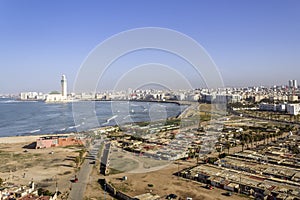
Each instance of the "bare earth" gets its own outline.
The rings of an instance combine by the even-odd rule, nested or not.
[[[115,199],[108,196],[108,194],[103,191],[97,182],[98,178],[106,178],[107,181],[112,183],[115,187],[129,195],[134,196],[150,192],[157,194],[162,198],[160,199],[165,199],[167,195],[172,193],[176,194],[179,198],[186,199],[186,197],[190,197],[196,200],[200,200],[204,199],[206,200],[241,199],[250,199],[236,195],[235,193],[232,197],[228,197],[221,194],[227,191],[216,188],[210,190],[204,188],[205,184],[183,179],[173,175],[173,173],[177,172],[178,168],[181,169],[194,165],[194,162],[187,161],[185,162],[181,161],[179,164],[173,163],[164,168],[159,170],[146,173],[123,173],[107,176],[100,176],[96,167],[93,171],[92,177],[90,183],[87,188],[86,193],[86,199],[104,199],[104,193],[107,200],[108,199]],[[127,176],[127,181],[122,181],[121,179],[123,176]],[[148,184],[152,184],[154,186],[149,188]]]
[[[0,138],[0,177],[6,181],[15,183],[16,184],[28,184],[32,180],[36,183],[38,188],[41,187],[48,189],[51,193],[55,191],[55,185],[57,180],[59,190],[63,193],[68,192],[71,183],[70,181],[74,176],[76,172],[74,161],[74,157],[78,155],[78,148],[74,147],[60,148],[60,147],[44,149],[27,149],[22,147],[35,141],[38,136],[20,136],[14,137]]]

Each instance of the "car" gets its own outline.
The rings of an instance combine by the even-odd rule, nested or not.
[[[213,186],[209,185],[207,185],[204,187],[210,190],[214,189],[213,188]]]
[[[176,199],[177,197],[177,195],[175,194],[170,194],[165,198],[168,199]]]
[[[232,196],[232,193],[231,192],[227,192],[223,195],[228,196]]]
[[[74,183],[77,183],[78,181],[78,179],[76,175],[75,174]]]

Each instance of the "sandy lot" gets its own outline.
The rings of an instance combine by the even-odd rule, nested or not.
[[[79,148],[75,147],[66,147],[64,148],[60,147],[44,149],[26,149],[25,146],[35,141],[36,138],[41,136],[27,136],[25,137],[18,137],[0,138],[0,177],[5,180],[17,184],[28,184],[32,180],[36,183],[37,187],[43,187],[54,193],[56,182],[57,180],[59,191],[63,192],[68,191],[71,184],[70,180],[74,177],[77,169],[75,168],[74,157],[78,155]]]
[[[228,197],[221,194],[227,191],[216,188],[212,190],[205,189],[203,184],[183,179],[173,175],[173,173],[177,172],[178,168],[181,169],[194,165],[194,161],[189,161],[185,162],[181,161],[179,164],[173,163],[164,168],[159,170],[146,173],[123,173],[106,176],[99,175],[98,171],[95,167],[86,191],[86,199],[104,199],[104,194],[106,199],[114,199],[102,190],[100,186],[96,181],[100,178],[105,178],[121,191],[125,192],[131,196],[134,196],[150,192],[157,194],[162,198],[160,199],[165,199],[167,195],[172,193],[176,194],[179,198],[186,199],[186,197],[191,197],[195,200],[210,200],[237,199],[235,200],[250,199],[236,195],[235,193],[232,197]],[[122,181],[121,178],[126,175],[129,179],[126,181]],[[153,185],[153,187],[149,187],[148,183]]]

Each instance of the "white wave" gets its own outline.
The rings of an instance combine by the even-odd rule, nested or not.
[[[107,120],[107,124],[108,123],[112,120],[118,117],[118,115],[115,115],[113,116]]]
[[[111,117],[112,118],[107,119],[105,123],[101,124],[103,125],[105,125],[109,124],[110,121],[118,117],[118,115],[115,115]]]
[[[126,116],[122,118],[125,119],[126,119],[131,116],[129,115]]]
[[[12,100],[7,100],[5,101],[0,101],[0,103],[18,103],[23,102],[25,101]]]
[[[40,129],[35,129],[37,130],[33,130],[28,133],[35,133],[40,131]]]
[[[125,102],[116,102],[118,103],[113,102],[117,105],[122,105],[129,104],[129,102],[127,101]]]
[[[82,126],[80,125],[75,125],[77,126],[71,126],[67,128],[70,129],[76,128]]]

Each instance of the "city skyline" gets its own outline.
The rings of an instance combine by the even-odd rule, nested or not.
[[[100,43],[111,36],[130,29],[145,27],[161,27],[176,30],[194,39],[204,48],[218,67],[225,86],[258,86],[287,85],[288,80],[297,80],[300,73],[298,56],[300,48],[299,1],[251,1],[246,2],[232,1],[226,3],[219,1],[192,1],[188,3],[177,1],[167,1],[161,2],[155,1],[147,2],[129,1],[131,2],[114,1],[113,3],[92,1],[88,2],[52,1],[41,2],[35,1],[22,2],[12,1],[1,1],[0,6],[0,24],[3,30],[0,34],[1,46],[0,63],[2,71],[0,75],[0,93],[18,93],[22,91],[33,91],[50,92],[59,88],[57,81],[62,73],[68,77],[68,84],[71,91],[76,75],[81,65],[91,51]],[[180,70],[184,64],[178,61],[174,62],[170,61],[174,57],[158,54],[154,52],[139,52],[135,54],[150,63],[152,58]],[[126,70],[133,66],[135,57],[131,55],[124,59],[109,73],[114,74],[121,73],[121,68],[126,65]],[[187,72],[187,76],[197,87],[198,81],[192,76],[192,72]]]

